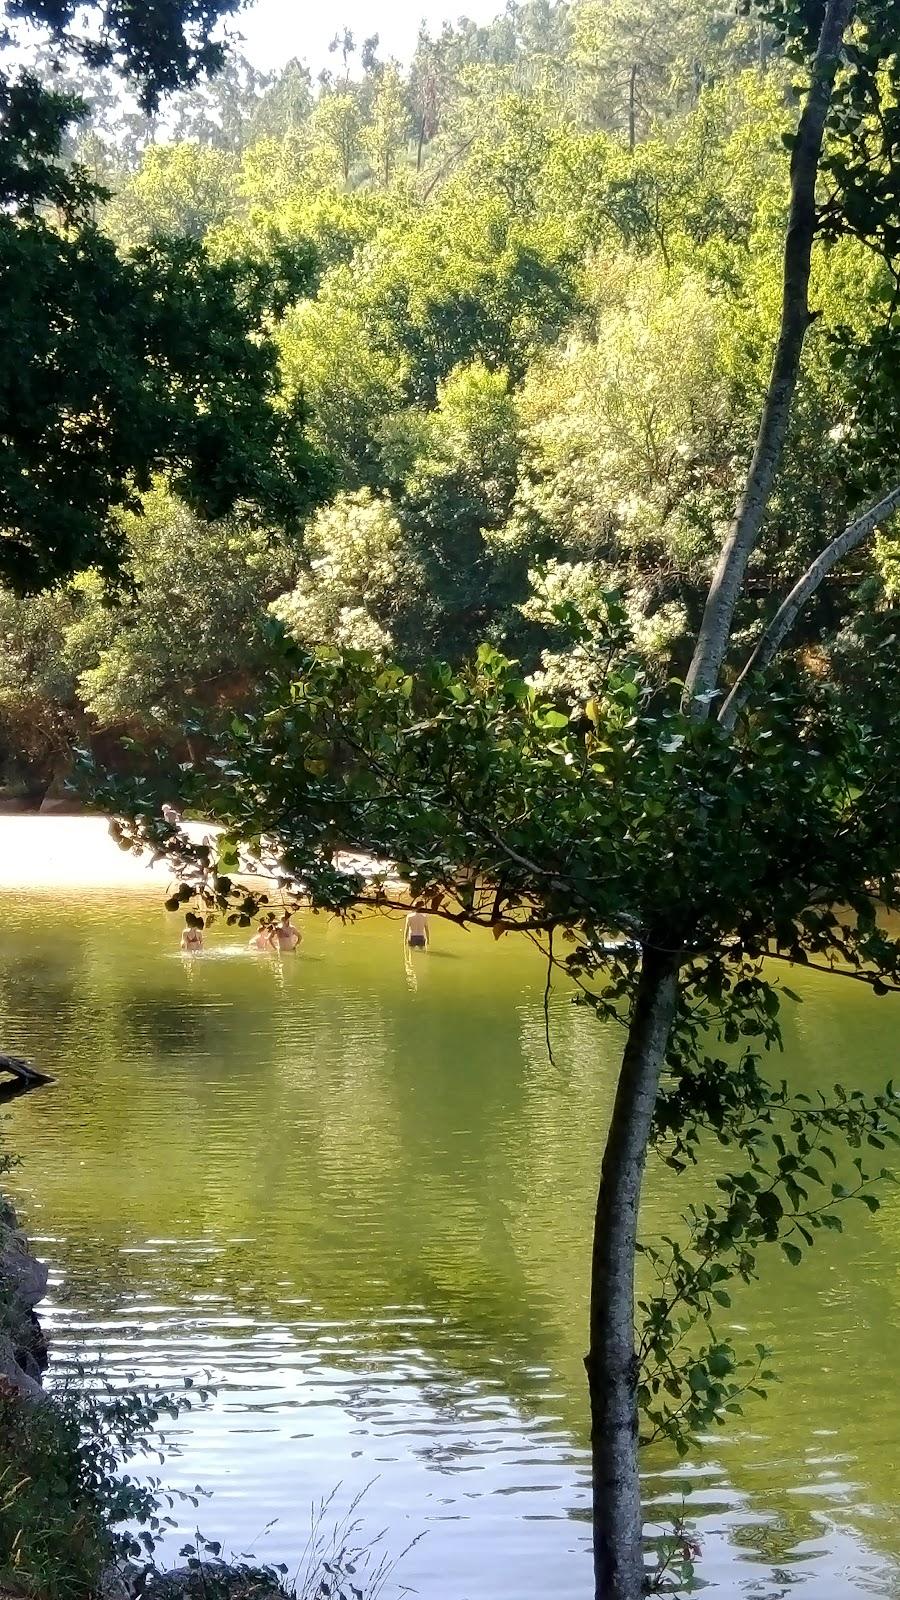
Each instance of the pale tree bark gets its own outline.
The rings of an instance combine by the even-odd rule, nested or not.
[[[844,529],[815,559],[791,590],[766,628],[722,706],[718,720],[729,732],[748,697],[754,675],[766,669],[779,650],[800,612],[835,566],[868,538],[870,534],[900,508],[900,485],[897,485]]]
[[[742,494],[717,563],[686,682],[685,701],[698,717],[708,714],[708,698],[716,689],[728,646],[734,610],[742,588],[748,562],[757,543],[783,452],[806,332],[811,320],[808,297],[812,250],[816,229],[816,186],[824,132],[844,36],[852,18],[856,0],[828,0],[812,69],[810,88],[798,126],[791,159],[791,196],[784,252],[782,309],[779,333],[755,448]]]
[[[644,1590],[643,1525],[638,1464],[638,1364],[635,1346],[634,1280],[638,1217],[645,1161],[660,1077],[677,1000],[679,958],[676,953],[645,950],[605,1148],[596,1209],[591,1272],[590,1347],[585,1360],[590,1392],[593,1486],[595,1600],[639,1600]]]

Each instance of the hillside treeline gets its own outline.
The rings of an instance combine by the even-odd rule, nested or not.
[[[299,402],[322,465],[318,502],[300,529],[267,525],[247,507],[218,522],[201,521],[163,481],[121,515],[122,571],[115,581],[90,569],[59,588],[24,597],[0,591],[0,773],[7,793],[37,802],[86,740],[126,763],[136,743],[166,740],[177,757],[198,704],[241,705],[251,693],[282,629],[302,642],[365,646],[415,665],[434,654],[455,661],[484,638],[501,645],[550,685],[576,683],[583,664],[565,642],[565,612],[621,605],[651,670],[679,672],[753,438],[778,314],[795,68],[753,18],[701,0],[526,0],[485,29],[464,23],[421,38],[408,69],[381,57],[377,39],[336,38],[330,69],[315,82],[300,61],[267,78],[234,57],[221,76],[148,119],[98,75],[56,84],[85,103],[66,155],[104,189],[96,221],[124,255],[159,237],[187,239],[215,260],[252,264],[263,324],[277,336],[284,404]],[[750,636],[771,600],[866,494],[873,458],[855,448],[870,400],[865,357],[893,313],[893,280],[850,234],[822,257],[793,432],[742,625]],[[806,620],[805,652],[841,649],[849,662],[866,645],[842,627],[848,596],[867,584],[871,609],[891,605],[897,546],[885,535]]]

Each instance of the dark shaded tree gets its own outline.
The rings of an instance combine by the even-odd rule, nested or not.
[[[0,75],[0,296],[3,344],[0,370],[0,578],[21,590],[35,589],[95,562],[110,570],[119,555],[114,509],[134,503],[156,472],[165,472],[193,506],[219,516],[241,498],[289,521],[300,515],[316,491],[319,463],[302,436],[302,412],[276,406],[277,364],[273,345],[260,331],[271,273],[210,261],[200,245],[156,241],[123,260],[95,225],[94,210],[101,191],[82,167],[63,162],[63,139],[86,110],[77,97],[53,91],[25,70]],[[150,111],[160,96],[221,65],[223,47],[209,38],[212,28],[233,9],[232,1],[109,5],[88,16],[84,32],[75,31],[83,16],[73,4],[17,1],[9,18],[47,29],[51,54],[80,57],[96,68],[115,68]]]

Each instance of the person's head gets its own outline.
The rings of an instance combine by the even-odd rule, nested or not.
[[[281,918],[283,924],[286,925],[290,924],[291,920],[291,912],[288,908],[283,913],[282,920]]]

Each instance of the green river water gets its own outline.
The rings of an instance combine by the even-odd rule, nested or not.
[[[581,1365],[591,1206],[617,1039],[557,992],[551,1010],[555,1065],[545,1052],[540,959],[525,946],[437,927],[432,952],[405,960],[397,924],[374,919],[351,927],[307,916],[299,957],[251,957],[235,933],[213,931],[204,957],[188,962],[175,953],[177,930],[155,893],[4,894],[0,938],[3,1047],[29,1055],[59,1081],[6,1107],[6,1139],[24,1159],[11,1184],[29,1230],[53,1271],[46,1316],[59,1375],[77,1358],[122,1381],[211,1377],[215,1397],[179,1422],[167,1479],[213,1492],[183,1523],[265,1559],[296,1562],[307,1537],[311,1504],[337,1487],[335,1510],[366,1485],[362,1521],[395,1552],[420,1535],[397,1577],[428,1600],[524,1600],[586,1595],[589,1584],[585,1407]],[[900,1193],[886,1192],[877,1216],[859,1209],[797,1269],[773,1260],[762,1284],[735,1297],[732,1323],[771,1343],[783,1383],[685,1464],[659,1449],[645,1461],[647,1501],[662,1518],[686,1504],[703,1540],[702,1576],[717,1595],[839,1600],[900,1595],[898,1344],[900,1340]],[[800,1087],[841,1077],[875,1085],[897,1069],[900,1010],[852,985],[810,975],[789,1025],[785,1069]],[[670,1225],[695,1179],[651,1173],[645,1231]]]

